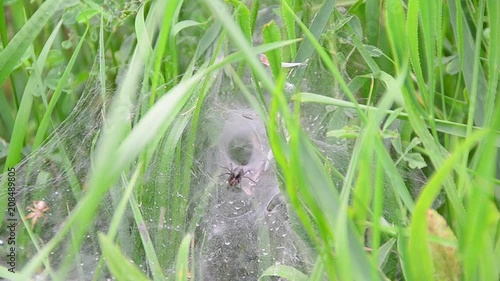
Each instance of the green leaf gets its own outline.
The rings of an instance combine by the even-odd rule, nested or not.
[[[457,56],[454,56],[452,60],[448,63],[447,62],[446,67],[445,69],[447,74],[451,75],[455,75],[459,73],[460,71],[460,62]]]
[[[285,265],[272,265],[264,271],[259,279],[261,281],[262,277],[269,276],[276,276],[284,278],[289,281],[306,281],[308,280],[306,275],[293,267]]]
[[[90,8],[83,11],[80,11],[76,17],[76,21],[79,23],[84,23],[89,22],[91,18],[97,15],[101,11]]]
[[[370,45],[364,45],[364,46],[370,55],[370,56],[375,57],[379,57],[384,55],[382,50],[374,46]]]
[[[65,62],[65,57],[63,53],[60,49],[53,49],[49,51],[46,64],[46,68],[51,69],[51,70],[55,68],[64,64]]]
[[[64,70],[67,68],[65,67],[58,67],[56,68],[52,68],[47,74],[45,80],[45,85],[48,89],[53,90],[55,91],[62,78]],[[66,91],[70,90],[73,83],[74,78],[72,74],[70,72],[64,84],[62,84],[62,91]]]
[[[394,138],[396,139],[391,139],[391,143],[393,147],[399,155],[403,155],[404,154],[403,151],[402,147],[401,140],[400,138]]]
[[[391,112],[384,123],[384,125],[382,131],[388,130],[387,129],[392,123],[401,113],[403,109],[404,108],[399,108]]]
[[[332,130],[328,132],[327,133],[327,137],[346,138],[353,139],[358,137],[359,135],[359,130],[360,130],[359,126],[346,126],[341,129],[336,130]]]
[[[378,255],[378,266],[379,268],[383,268],[384,265],[387,261],[387,259],[392,248],[396,241],[396,239],[392,238],[384,244],[379,248]]]
[[[61,46],[62,48],[68,50],[66,49],[70,49],[73,45],[72,41],[70,40],[72,39],[67,39],[69,40],[63,40],[65,41],[61,42]]]
[[[421,169],[427,166],[427,164],[424,159],[420,153],[409,153],[405,155],[404,159],[408,164],[411,169]]]

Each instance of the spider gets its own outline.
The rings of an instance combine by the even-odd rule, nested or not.
[[[47,204],[46,202],[41,200],[42,201],[33,201],[33,204],[34,208],[32,207],[27,207],[27,209],[31,211],[25,218],[29,220],[30,219],[31,219],[32,225],[32,229],[36,224],[38,220],[38,219],[42,217],[45,218],[45,214],[50,208]]]
[[[236,185],[240,185],[241,187],[241,179],[246,178],[255,183],[257,183],[255,181],[244,175],[250,172],[248,169],[248,171],[244,171],[244,170],[245,169],[236,167],[237,168],[233,168],[231,162],[231,169],[230,169],[226,167],[221,167],[227,170],[229,171],[220,175],[221,176],[228,175],[227,181],[228,183],[228,187],[235,187]]]

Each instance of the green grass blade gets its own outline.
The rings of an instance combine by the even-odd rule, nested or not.
[[[490,41],[488,53],[488,72],[489,76],[488,83],[488,92],[486,102],[487,105],[491,105],[486,109],[486,116],[487,118],[493,115],[493,108],[497,94],[497,88],[499,83],[500,67],[500,28],[497,27],[500,26],[500,7],[497,2],[493,0],[488,0],[488,11],[491,30],[490,35]],[[489,125],[489,122],[485,123]]]
[[[204,0],[205,4],[208,6],[215,16],[219,19],[226,30],[228,35],[232,40],[234,44],[237,46],[244,56],[246,61],[257,76],[262,82],[265,88],[271,91],[274,89],[272,81],[266,74],[266,71],[264,67],[257,58],[258,52],[254,49],[253,49],[240,28],[229,15],[226,6],[222,2],[218,0],[212,1]]]
[[[345,81],[338,68],[332,61],[329,56],[323,48],[319,43],[315,37],[294,13],[296,22],[297,22],[306,36],[320,56],[322,60],[325,64],[328,70],[332,73],[339,84],[344,91],[347,96],[355,105],[359,115],[362,121],[366,122],[367,121],[365,113],[359,108],[357,101],[349,87]],[[288,11],[292,12],[291,8],[287,6],[287,5],[284,1],[283,4]],[[300,47],[297,56],[301,53]],[[323,4],[325,4],[332,1],[327,1]],[[293,77],[297,77],[298,73]],[[307,50],[309,48],[303,47]],[[295,80],[291,79],[292,82]],[[306,52],[309,53],[309,51]],[[296,82],[300,80],[295,81]]]
[[[242,31],[245,36],[250,44],[252,41],[252,36],[251,19],[251,15],[250,11],[247,7],[242,1],[239,6],[235,8],[237,9],[236,14],[236,19],[239,24]]]
[[[100,93],[102,100],[103,104],[102,109],[103,107],[103,113],[105,116],[106,112],[107,105],[106,80],[106,62],[105,53],[104,30],[104,16],[102,13],[100,18],[99,39],[99,75]]]
[[[1,132],[0,137],[7,139],[11,138],[14,126],[14,119],[12,111],[7,100],[6,95],[2,92],[0,95],[0,120],[4,123],[6,127],[6,131]]]
[[[141,239],[145,252],[146,260],[151,271],[153,276],[153,280],[166,280],[164,273],[163,275],[163,270],[156,254],[154,245],[148,230],[146,224],[142,215],[139,207],[134,197],[130,197],[129,200],[130,206],[133,212],[134,217]]]
[[[477,92],[477,100],[475,108],[475,113],[474,120],[476,125],[481,126],[484,124],[485,118],[485,110],[483,110],[489,106],[486,103],[487,84],[483,68],[478,66],[479,63],[475,46],[475,41],[472,34],[465,15],[461,6],[460,1],[449,1],[448,4],[451,24],[455,35],[455,40],[458,48],[461,67],[460,68],[463,73],[463,77],[469,93]],[[477,79],[477,85],[474,87],[474,79]],[[474,76],[475,68],[477,75]]]
[[[447,153],[441,144],[437,143],[433,137],[429,132],[420,114],[418,103],[415,98],[417,94],[412,81],[407,79],[405,87],[399,95],[403,95],[406,112],[408,113],[409,119],[412,129],[419,137],[422,141],[427,151],[431,161],[435,167],[442,167],[444,159]],[[387,25],[392,27],[389,30],[391,45],[396,58],[395,60],[399,71],[406,73],[406,67],[408,58],[407,55],[408,48],[404,39],[407,37],[403,29],[395,24],[398,22],[404,22],[404,13],[401,1],[391,1],[388,6],[393,8],[386,12],[392,16],[387,16]],[[457,224],[460,230],[464,225],[465,213],[463,205],[459,198],[455,184],[451,178],[447,178],[445,182],[445,187],[446,193],[457,215]],[[394,28],[391,24],[396,25]]]
[[[2,44],[2,48],[3,47],[7,46],[8,42],[7,35],[7,27],[6,23],[7,23],[5,16],[5,12],[4,14],[5,9],[0,9],[0,35]],[[4,1],[2,0],[0,0],[0,7],[4,7]]]
[[[33,149],[36,150],[41,144],[45,138],[48,130],[51,123],[51,117],[54,109],[62,93],[64,85],[65,85],[75,63],[87,34],[90,28],[90,25],[88,25],[77,46],[66,68],[63,74],[51,99],[48,107],[45,112],[36,134],[34,143],[33,144]]]
[[[21,281],[30,280],[30,279],[29,275],[21,274],[18,272],[13,272],[9,271],[9,269],[3,266],[0,266],[0,277],[5,278],[5,280],[17,281]]]
[[[431,206],[449,175],[462,155],[468,151],[487,135],[488,131],[478,131],[465,140],[456,150],[443,164],[437,172],[431,178],[422,191],[416,205],[411,225],[411,231],[409,241],[409,248],[411,265],[413,280],[432,280],[434,275],[431,254],[428,246],[423,246],[429,244],[429,240],[427,230],[427,211]]]
[[[155,3],[160,3],[158,8],[162,11],[164,10],[162,23],[157,43],[155,47],[154,55],[153,74],[151,81],[151,88],[150,105],[151,107],[156,99],[156,90],[158,87],[161,73],[160,72],[161,64],[164,57],[164,53],[166,49],[167,43],[170,36],[172,25],[174,24],[173,19],[176,11],[179,5],[182,5],[183,0],[175,0],[169,2],[167,6],[165,2],[160,1]]]
[[[378,23],[379,21],[382,2],[375,0],[366,0],[365,10],[366,22],[367,23],[366,27],[367,35],[368,42],[372,45],[378,45],[378,40],[380,37],[380,27]]]
[[[281,62],[282,64],[282,59],[281,50],[276,49],[266,53],[274,78],[277,79],[282,71]],[[281,41],[281,36],[280,31],[275,22],[272,21],[264,25],[262,32],[265,43],[277,42]]]
[[[110,238],[103,234],[99,235],[100,244],[106,263],[112,275],[119,280],[141,281],[145,281],[149,280],[135,265],[129,262],[129,258],[125,257],[118,246],[116,246]]]
[[[250,22],[251,34],[255,33],[254,32],[258,14],[260,5],[260,1],[253,1],[251,9]],[[293,39],[295,38],[291,38],[289,39]]]
[[[193,156],[195,153],[195,143],[197,135],[200,115],[202,107],[212,85],[216,80],[214,75],[204,80],[202,84],[192,117],[188,116],[186,117],[186,121],[190,119],[191,123],[191,129],[187,138],[187,148],[185,154],[186,155],[184,163],[179,163],[176,165],[182,165],[185,169],[182,176],[176,177],[183,182],[174,184],[172,185],[176,187],[173,190],[174,194],[180,194],[181,196],[171,200],[171,208],[182,210],[187,209],[187,202],[183,199],[189,196],[191,185],[191,178],[192,174],[191,169],[193,166]],[[186,219],[185,214],[173,212],[172,215],[172,221],[173,225],[181,225]],[[209,63],[212,64],[216,61],[218,55],[223,41],[220,39],[217,44]],[[170,240],[180,239],[180,232],[172,232]],[[175,249],[168,249],[169,257],[173,257],[175,255],[171,251]]]
[[[175,280],[178,281],[187,281],[190,279],[189,266],[189,252],[191,244],[193,239],[191,234],[187,234],[183,239],[181,243],[177,254],[176,271],[176,276]]]
[[[310,281],[316,281],[323,280],[324,268],[324,264],[322,259],[318,257],[316,260],[316,261],[309,277],[307,280]]]
[[[313,43],[312,37],[318,40],[321,34],[324,30],[335,8],[336,0],[325,0],[315,16],[309,28],[301,27],[304,33],[307,29],[307,32],[311,35],[307,36],[308,40],[303,41],[300,45],[296,55],[293,62],[304,62],[308,59],[313,55],[315,48],[318,52],[318,48]],[[291,77],[290,82],[293,84],[297,84],[302,78],[305,72],[305,68],[299,68],[295,73],[293,77]],[[282,4],[284,13],[288,13],[286,14],[294,17],[296,22],[300,22],[300,20],[286,2],[283,1]],[[287,23],[289,20],[287,16]]]
[[[324,248],[331,249],[338,236],[334,234],[342,228],[345,233],[337,243],[344,243],[344,247],[334,249],[337,251],[344,251],[339,256],[349,256],[349,261],[344,264],[337,264],[330,250],[321,253],[328,274],[331,279],[336,278],[335,270],[344,271],[340,276],[348,276],[352,273],[353,278],[361,280],[371,279],[374,266],[364,250],[353,224],[350,219],[343,222],[337,217],[341,209],[341,204],[338,192],[334,186],[316,150],[307,137],[300,128],[298,116],[290,116],[288,105],[282,92],[275,90],[270,116],[270,120],[277,119],[278,113],[282,116],[289,134],[289,144],[279,140],[284,138],[278,134],[275,123],[270,121],[269,128],[271,146],[277,162],[284,174],[286,190],[292,204],[312,239],[316,238],[315,232],[310,232],[309,218],[303,213],[306,209],[310,211],[314,217],[321,242],[318,251]]]
[[[384,11],[386,14],[385,19],[387,28],[387,32],[390,44],[393,54],[396,67],[400,67],[405,64],[408,57],[408,47],[405,43],[409,41],[408,40],[407,32],[405,32],[404,27],[401,23],[406,22],[404,15],[405,15],[403,7],[401,2],[396,0],[388,0],[385,7],[387,9]],[[401,42],[405,42],[404,44]]]
[[[495,196],[495,187],[496,171],[498,168],[498,148],[495,147],[493,141],[495,137],[492,131],[500,129],[500,103],[497,102],[495,113],[491,127],[492,129],[484,141],[484,145],[479,157],[479,164],[476,171],[477,175],[474,180],[474,187],[470,191],[467,203],[467,226],[474,225],[474,227],[469,227],[464,230],[464,236],[460,245],[463,250],[464,270],[465,280],[472,280],[476,279],[479,273],[480,279],[487,280],[492,280],[498,278],[499,272],[491,269],[491,264],[488,266],[489,260],[494,257],[491,251],[492,237],[491,233],[497,232],[499,211],[492,201]]]
[[[293,15],[288,10],[284,9],[283,5],[282,4],[281,14],[283,19],[285,32],[286,36],[284,37],[287,39],[295,39],[296,37],[295,27],[295,23]],[[284,56],[284,58],[287,62],[290,58],[295,58],[297,51],[296,46],[297,45],[293,44],[288,48],[289,52],[284,52],[284,54],[288,54],[288,56]],[[287,2],[288,6],[293,6],[293,4],[291,0],[281,0]]]

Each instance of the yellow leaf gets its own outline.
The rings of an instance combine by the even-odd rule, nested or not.
[[[428,229],[429,234],[435,237],[437,237],[440,242],[430,242],[430,247],[436,276],[436,280],[451,281],[460,280],[461,273],[458,252],[456,247],[457,241],[456,237],[445,221],[445,219],[434,210],[430,209],[427,213]]]

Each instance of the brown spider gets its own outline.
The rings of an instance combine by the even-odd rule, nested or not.
[[[250,172],[248,169],[248,171],[244,171],[244,169],[240,167],[233,168],[231,162],[231,168],[223,167],[221,167],[229,171],[220,175],[221,176],[228,175],[227,181],[228,183],[228,187],[234,187],[238,185],[242,186],[241,185],[241,181],[244,177],[255,183],[255,181],[244,175]]]
[[[31,219],[32,225],[32,229],[36,224],[38,220],[38,219],[42,217],[45,218],[45,213],[50,210],[50,208],[47,204],[46,202],[41,200],[42,201],[33,201],[33,204],[34,208],[32,207],[27,207],[27,209],[31,211],[25,218],[29,220],[30,219]]]

